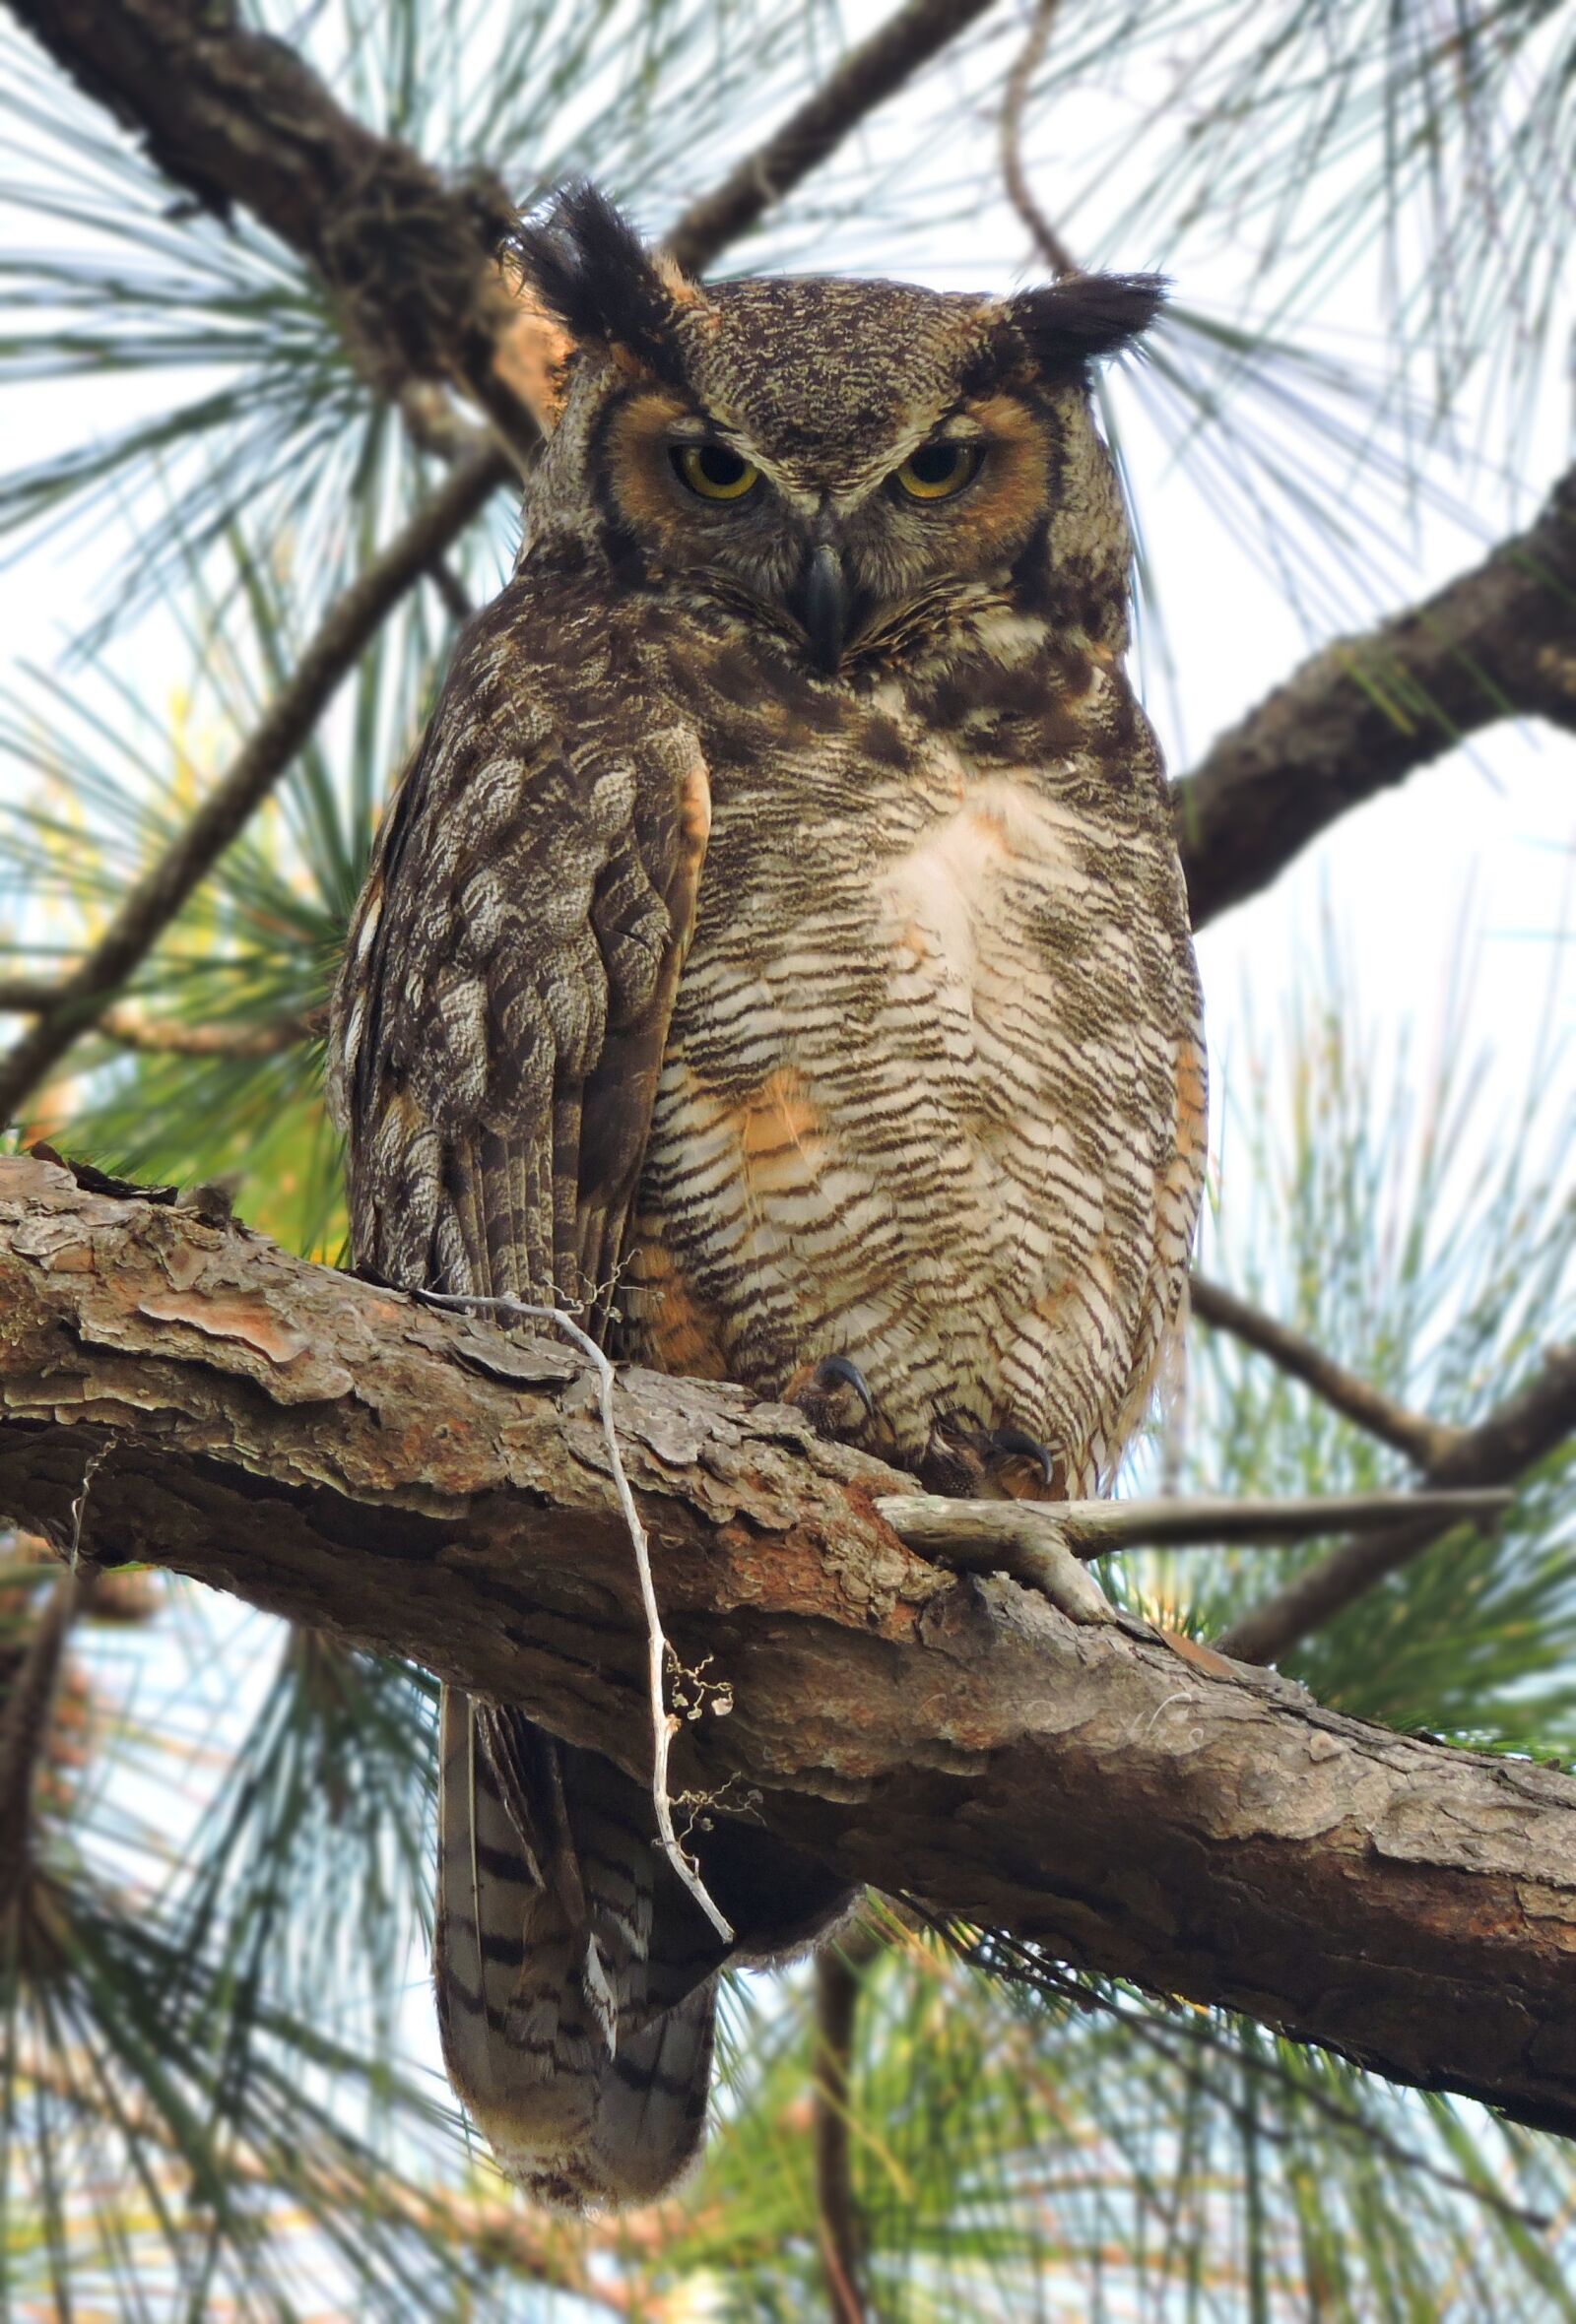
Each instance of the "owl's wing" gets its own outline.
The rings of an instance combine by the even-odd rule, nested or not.
[[[648,1131],[673,1001],[692,927],[709,817],[705,767],[693,740],[641,700],[592,620],[567,618],[519,580],[468,630],[430,726],[384,820],[335,1001],[330,1097],[349,1135],[354,1255],[387,1282],[566,1306],[603,1329]],[[487,1709],[444,1689],[435,1964],[440,2032],[451,2076],[511,2172],[549,2201],[639,2200],[661,2191],[693,2153],[703,2127],[712,2039],[716,1939],[655,1847],[650,1799],[613,1764],[559,1745],[517,1712]]]
[[[613,642],[545,604],[522,577],[472,624],[460,645],[436,712],[385,816],[352,932],[332,1016],[330,1101],[348,1133],[355,1259],[388,1282],[562,1305],[603,1324],[647,1135],[673,1001],[692,927],[710,813],[706,770],[693,735],[639,697],[613,665]]]

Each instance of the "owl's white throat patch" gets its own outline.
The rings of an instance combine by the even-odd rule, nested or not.
[[[891,865],[879,888],[899,954],[934,961],[950,983],[973,993],[981,972],[981,937],[989,932],[1005,934],[1006,884],[1023,879],[1059,885],[1073,874],[1064,840],[1077,828],[1077,817],[1059,808],[1025,778],[1001,773],[967,783],[959,803],[931,824]]]

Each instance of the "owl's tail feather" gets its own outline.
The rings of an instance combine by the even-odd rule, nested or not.
[[[442,1703],[435,1976],[442,2044],[450,2078],[508,2173],[540,2200],[570,2208],[650,2201],[671,2185],[696,2153],[703,2132],[713,2038],[714,1979],[723,1949],[653,1842],[651,1810],[642,1790],[610,1762],[557,1743],[515,1711],[490,1710],[447,1688]]]

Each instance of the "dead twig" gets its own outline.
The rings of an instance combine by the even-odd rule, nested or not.
[[[1007,81],[1000,120],[1000,139],[1004,186],[1015,210],[1027,228],[1039,254],[1057,277],[1076,275],[1084,271],[1037,202],[1024,170],[1021,153],[1022,122],[1034,76],[1042,62],[1061,0],[1036,0],[1028,34]]]
[[[633,1551],[646,1626],[648,1686],[653,1760],[650,1790],[663,1851],[676,1874],[725,1942],[732,1942],[734,1928],[715,1904],[675,1834],[668,1780],[669,1743],[680,1722],[668,1712],[665,1697],[666,1664],[671,1650],[662,1628],[651,1571],[648,1539],[637,1511],[619,1448],[613,1405],[616,1369],[595,1340],[563,1311],[513,1299],[443,1293],[423,1289],[412,1295],[423,1303],[444,1309],[492,1315],[500,1323],[546,1323],[570,1341],[593,1368],[598,1380],[600,1414],[615,1489]]]

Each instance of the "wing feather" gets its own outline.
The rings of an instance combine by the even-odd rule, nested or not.
[[[609,688],[605,660],[582,650],[574,665],[554,649],[555,626],[530,579],[519,579],[465,634],[434,716],[384,819],[332,1012],[330,1099],[350,1137],[353,1239],[358,1261],[391,1282],[560,1302],[582,1313],[616,1268],[647,1138],[673,1002],[693,924],[709,816],[705,764],[693,734],[631,685]]]
[[[559,623],[521,580],[466,633],[432,722],[386,813],[347,951],[332,1025],[330,1098],[349,1136],[353,1242],[357,1260],[388,1282],[564,1305],[604,1331],[647,1138],[673,1003],[693,925],[709,818],[705,769],[696,741],[582,650],[578,668],[550,658]],[[649,1800],[619,1769],[557,1742],[517,1711],[489,1708],[444,1689],[435,1966],[440,2028],[450,2074],[508,2169],[550,2201],[628,2200],[661,2190],[693,2155],[704,2122],[719,1945],[656,1850]]]

